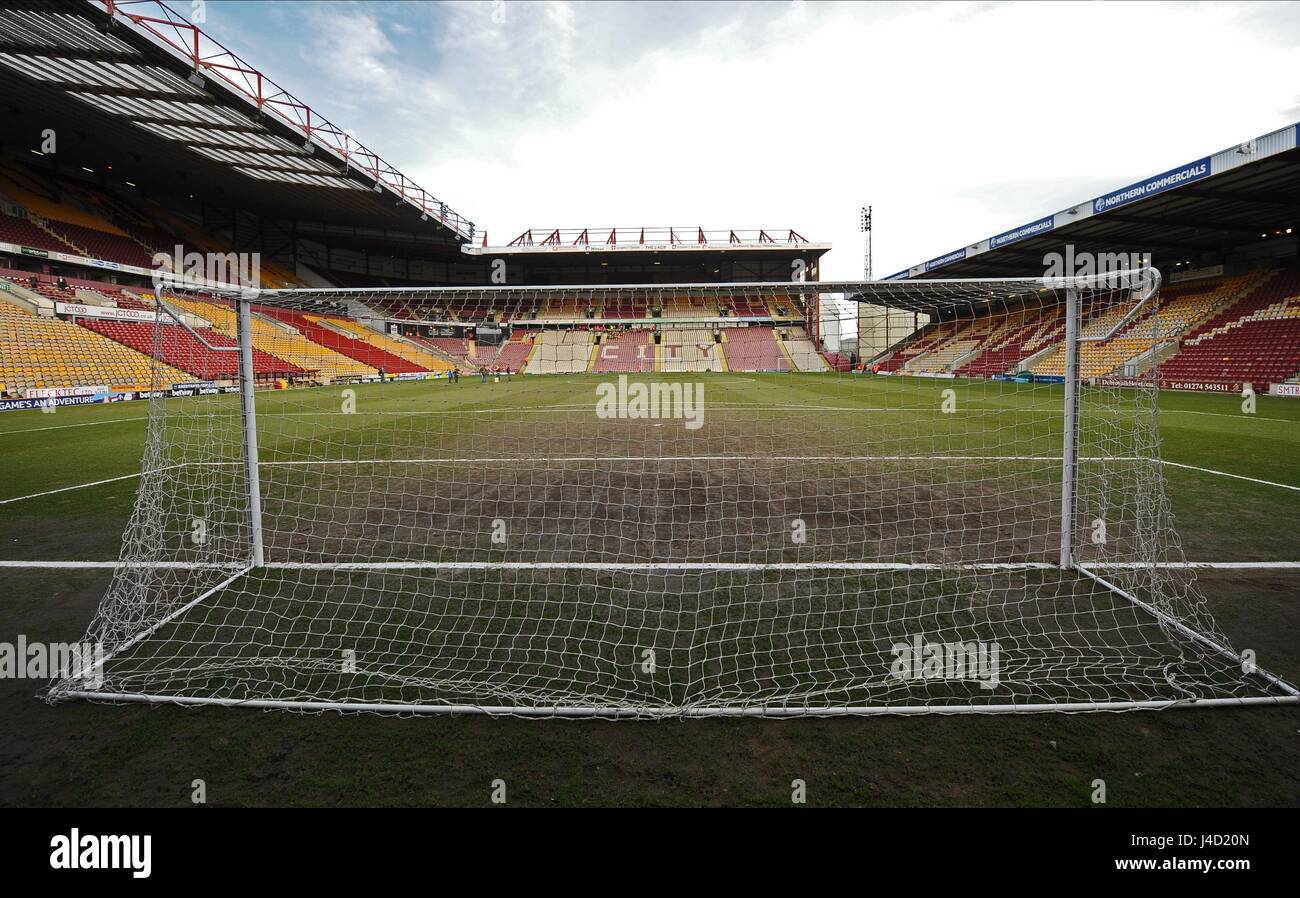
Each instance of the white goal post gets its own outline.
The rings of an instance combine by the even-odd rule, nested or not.
[[[260,291],[226,296],[174,287],[159,292],[155,327],[155,377],[139,489],[114,577],[87,634],[103,659],[51,688],[49,698],[413,714],[466,713],[614,718],[1092,711],[1296,703],[1300,692],[1234,647],[1216,624],[1175,535],[1160,454],[1155,368],[1128,365],[1160,334],[1159,274],[1148,269],[1093,278],[870,282]],[[909,333],[856,343],[851,363],[819,345],[817,310],[855,309],[841,324],[866,334],[871,315],[910,315]],[[504,333],[501,346],[466,340],[474,324]],[[196,388],[166,382],[176,369],[209,373]]]

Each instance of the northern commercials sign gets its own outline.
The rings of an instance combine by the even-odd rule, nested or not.
[[[1171,170],[1097,198],[1093,202],[1093,213],[1099,213],[1209,177],[1211,172],[1211,157],[1205,157],[1178,168]]]
[[[1009,231],[994,236],[989,239],[989,248],[992,249],[1013,243],[1026,238],[1052,230],[1054,226],[1055,216],[1048,216]]]
[[[962,249],[952,252],[940,257],[930,260],[925,263],[925,270],[929,271],[935,268],[957,261],[965,259],[967,255],[967,250],[963,247]]]

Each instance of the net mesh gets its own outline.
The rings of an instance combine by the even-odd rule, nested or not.
[[[250,304],[259,516],[252,502],[237,354],[215,348],[239,340],[232,299],[172,290],[149,338],[158,369],[193,371],[199,384],[155,383],[138,497],[113,580],[87,635],[108,653],[93,678],[66,680],[52,694],[402,711],[448,709],[611,716],[1066,709],[1270,695],[1270,685],[1244,673],[1182,561],[1160,465],[1154,369],[1125,334],[1158,333],[1159,302],[1151,284],[996,280],[959,282],[270,292]],[[1069,562],[1062,566],[1067,290],[1078,296],[1080,392]],[[838,324],[842,350],[825,353],[817,330]]]

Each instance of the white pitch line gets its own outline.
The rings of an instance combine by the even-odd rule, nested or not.
[[[1240,413],[1222,413],[1180,409],[1160,409],[1160,415],[1173,414],[1183,414],[1229,418],[1246,421],[1266,421],[1284,423],[1300,424],[1300,419],[1274,417],[1270,416],[1249,415]]]
[[[1300,492],[1300,486],[1293,485],[1264,480],[1202,467],[1164,460],[1163,464],[1172,467],[1196,471],[1250,482],[1263,485],[1281,488],[1293,491]]]
[[[1059,565],[1048,562],[964,563],[851,562],[728,563],[722,562],[455,562],[394,561],[390,562],[269,562],[263,566],[269,570],[372,571],[427,570],[487,570],[712,571],[729,572],[823,570],[865,571],[1001,571],[1060,570]],[[1300,561],[1225,562],[1188,561],[1184,562],[1107,562],[1085,565],[1088,570],[1300,570]],[[115,561],[88,561],[0,560],[0,569],[116,569],[120,563]],[[145,569],[216,570],[245,570],[243,564],[204,564],[189,562],[160,561],[122,563],[126,566]]]
[[[38,432],[62,429],[83,427],[128,422],[148,421],[148,416],[143,417],[121,418],[113,418],[100,421],[85,422],[72,424],[54,425],[44,427],[10,430],[0,430],[0,436],[15,434]]]
[[[753,463],[766,461],[779,462],[831,462],[913,461],[1060,462],[1060,456],[908,455],[808,456],[733,456],[582,456],[560,457],[475,457],[371,459],[330,459],[261,461],[258,467],[281,467],[371,465],[533,464],[727,462]],[[1109,462],[1156,463],[1300,492],[1300,487],[1181,463],[1137,457],[1080,457],[1082,463]],[[0,505],[116,482],[141,476],[134,473],[116,477],[0,500]],[[241,461],[180,463],[167,468],[200,467],[227,467],[243,465]]]
[[[61,493],[74,490],[78,490],[139,477],[140,473],[136,472],[126,475],[45,491],[32,494],[4,499],[0,499],[0,505]]]

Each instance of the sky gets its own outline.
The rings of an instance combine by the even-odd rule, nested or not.
[[[823,281],[862,275],[861,205],[874,208],[874,274],[877,278],[1300,120],[1300,3],[965,2],[909,3],[765,2],[567,2],[563,0],[466,0],[462,2],[266,2],[195,0],[205,30],[471,221],[497,245],[527,229],[675,226],[796,231],[835,248],[822,262]]]

